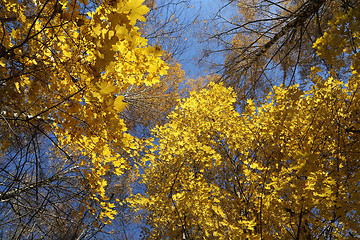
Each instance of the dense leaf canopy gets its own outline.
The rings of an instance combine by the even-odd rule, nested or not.
[[[314,44],[318,53],[331,68],[329,72],[314,67],[309,79],[312,83],[307,90],[301,90],[298,85],[274,87],[265,97],[258,101],[248,100],[245,111],[239,113],[235,107],[236,97],[230,88],[211,83],[208,88],[191,94],[169,117],[169,123],[154,129],[155,141],[148,144],[152,147],[145,158],[143,180],[146,192],[133,197],[134,206],[147,210],[147,222],[149,226],[146,233],[149,238],[176,239],[329,239],[351,238],[359,233],[359,160],[358,155],[360,148],[359,136],[360,130],[359,113],[360,95],[359,90],[360,76],[359,53],[360,45],[359,24],[360,14],[354,9],[345,14],[340,12],[330,24],[330,30]],[[339,79],[336,74],[344,65],[344,54],[350,63],[347,79]]]
[[[352,0],[229,1],[236,6],[237,15],[231,19],[233,28],[211,36],[222,41],[228,46],[223,73],[186,81],[185,73],[175,57],[183,51],[179,40],[184,29],[174,12],[184,1],[159,4],[154,1],[132,0],[2,0],[0,8],[0,236],[9,239],[91,239],[100,233],[128,239],[127,224],[143,226],[143,238],[148,239],[352,239],[360,235],[359,173],[360,131],[360,6]],[[159,45],[150,46],[145,34],[154,43],[164,43],[168,52],[163,51]],[[112,223],[121,224],[121,234],[108,226]],[[146,24],[146,15],[152,22]],[[301,75],[302,81],[293,80]]]

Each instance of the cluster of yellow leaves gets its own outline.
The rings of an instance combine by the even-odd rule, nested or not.
[[[322,239],[328,237],[350,239],[360,232],[360,210],[358,185],[360,178],[358,154],[360,150],[360,93],[359,89],[360,13],[357,9],[339,15],[337,19],[330,23],[331,27],[328,34],[317,41],[316,47],[325,61],[331,61],[346,51],[352,70],[347,79],[338,79],[334,76],[324,77],[327,73],[318,73],[321,69],[314,68],[310,77],[314,83],[308,90],[301,90],[298,86],[284,87],[274,87],[267,96],[256,102],[248,99],[245,111],[240,114],[234,106],[235,97],[231,89],[227,89],[220,84],[210,83],[208,89],[192,94],[169,116],[169,123],[154,129],[155,140],[145,143],[150,148],[142,163],[145,167],[142,182],[146,188],[146,192],[134,196],[132,202],[136,209],[145,209],[147,223],[150,227],[146,231],[148,238],[175,239],[277,239]],[[341,45],[332,39],[341,40]]]
[[[360,35],[359,26],[360,17],[359,8],[353,9],[352,7],[347,14],[342,13],[341,11],[337,13],[335,18],[329,22],[330,27],[329,31],[324,33],[323,37],[319,38],[314,45],[317,50],[319,56],[323,58],[331,69],[329,73],[336,79],[336,73],[339,72],[342,67],[349,67],[349,63],[350,61],[350,71],[352,75],[356,77],[360,72],[360,55],[359,51],[360,41]],[[344,61],[344,59],[348,59],[349,61]]]
[[[219,224],[210,220],[215,214],[222,214],[222,210],[218,206],[219,187],[214,184],[209,184],[204,174],[208,174],[206,169],[217,168],[221,164],[221,155],[212,148],[212,135],[208,132],[217,131],[224,131],[224,125],[219,123],[230,121],[238,115],[235,111],[231,111],[231,105],[235,100],[231,93],[222,91],[223,87],[215,85],[209,91],[205,91],[200,95],[193,93],[189,99],[181,104],[179,108],[169,116],[170,123],[158,128],[154,131],[159,132],[159,145],[155,149],[158,155],[148,154],[144,160],[144,165],[151,164],[145,169],[144,180],[150,196],[137,196],[135,201],[141,208],[146,207],[153,215],[154,228],[151,234],[155,236],[167,236],[171,239],[176,239],[182,236],[182,226],[186,223],[192,225],[210,225],[209,230]],[[233,115],[223,115],[224,119],[217,121],[220,112],[226,109]],[[164,226],[168,226],[167,234],[159,232]],[[169,216],[174,222],[169,225]],[[210,101],[216,97],[218,101]]]
[[[47,122],[47,130],[50,137],[55,136],[54,144],[60,149],[59,153],[77,162],[82,173],[87,180],[86,185],[93,192],[89,199],[96,200],[101,203],[102,211],[100,218],[113,218],[115,212],[106,195],[106,174],[113,173],[121,176],[129,167],[124,156],[132,157],[131,149],[137,148],[133,137],[126,132],[127,128],[119,115],[125,108],[123,92],[131,85],[151,85],[159,81],[161,75],[165,74],[167,67],[161,58],[162,52],[157,47],[147,46],[147,40],[140,35],[139,28],[135,26],[137,21],[145,21],[144,15],[149,9],[142,4],[143,0],[113,0],[97,2],[71,0],[47,1],[43,0],[27,1],[5,0],[1,2],[0,19],[0,34],[1,38],[0,61],[0,73],[2,81],[7,82],[0,87],[2,99],[0,109],[11,117],[30,122],[41,119]]]

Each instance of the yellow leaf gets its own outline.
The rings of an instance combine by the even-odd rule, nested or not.
[[[114,107],[118,112],[122,112],[127,104],[128,103],[123,102],[124,96],[120,95],[121,96],[117,96],[114,103]]]
[[[105,82],[102,82],[100,85],[100,94],[105,95],[112,93],[116,90],[117,87],[114,85],[109,84]]]

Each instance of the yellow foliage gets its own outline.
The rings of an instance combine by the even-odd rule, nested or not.
[[[219,84],[210,83],[206,89],[192,93],[170,114],[168,123],[153,130],[155,139],[145,147],[151,147],[142,160],[143,171],[142,184],[147,188],[144,193],[133,196],[132,203],[135,208],[147,210],[146,220],[149,227],[146,232],[148,238],[159,239],[215,239],[324,239],[331,237],[338,239],[353,239],[354,234],[360,233],[360,210],[358,185],[360,180],[359,164],[360,138],[360,128],[359,53],[360,11],[354,9],[340,15],[330,23],[332,27],[315,45],[320,55],[333,69],[329,74],[320,68],[314,68],[310,77],[313,83],[307,90],[301,90],[297,85],[289,87],[275,86],[266,97],[257,101],[248,100],[245,111],[240,114],[234,105],[236,98],[232,91]],[[341,61],[344,52],[351,72],[340,80],[335,73],[337,69],[345,66]]]
[[[160,76],[166,73],[167,67],[161,58],[162,51],[155,47],[149,46],[135,25],[137,21],[144,21],[148,8],[142,5],[143,0],[94,1],[90,4],[85,1],[66,0],[54,1],[2,1],[0,13],[0,34],[2,38],[0,55],[1,79],[8,79],[6,85],[0,88],[2,98],[0,110],[11,114],[16,113],[19,117],[30,122],[39,118],[46,122],[46,129],[51,136],[55,136],[54,144],[64,153],[64,158],[70,158],[83,168],[83,172],[92,193],[91,199],[107,203],[105,174],[112,172],[120,176],[129,167],[123,154],[134,148],[134,138],[126,133],[126,125],[119,115],[125,108],[124,93],[130,85],[153,84],[159,82]],[[106,204],[101,213],[104,218],[113,218],[115,212]],[[2,148],[6,148],[8,143],[2,142]]]

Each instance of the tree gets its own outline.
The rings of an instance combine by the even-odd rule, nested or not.
[[[119,114],[125,107],[124,96],[129,87],[144,84],[149,86],[159,81],[161,75],[166,73],[167,66],[161,58],[162,52],[158,47],[149,46],[135,25],[139,21],[145,21],[144,15],[149,11],[140,0],[105,1],[49,0],[21,1],[1,1],[0,10],[0,91],[1,135],[0,202],[3,234],[13,238],[35,238],[43,236],[55,239],[55,225],[73,224],[74,238],[91,236],[81,235],[88,227],[100,229],[104,223],[109,223],[116,213],[114,209],[116,200],[110,193],[116,174],[119,178],[130,175],[132,169],[129,160],[137,146]],[[59,235],[58,238],[70,238],[69,235]]]
[[[226,59],[222,67],[223,80],[227,86],[232,86],[238,94],[239,103],[244,105],[246,99],[262,96],[263,91],[275,85],[282,84],[289,86],[297,83],[305,87],[311,66],[325,64],[322,60],[318,58],[312,46],[316,40],[328,29],[327,22],[334,17],[336,12],[357,7],[357,1],[347,0],[332,1],[320,0],[297,1],[299,0],[279,1],[260,0],[252,1],[242,0],[240,1],[228,1],[229,8],[235,9],[235,14],[231,19],[223,9],[224,14],[220,11],[213,21],[209,21],[209,29],[213,30],[216,22],[221,25],[214,34],[211,30],[207,35],[208,40],[213,39],[220,43],[220,47],[206,51],[206,55],[212,52],[222,52],[226,53]]]
[[[359,164],[358,154],[360,149],[359,135],[360,131],[359,113],[360,95],[360,34],[360,10],[350,8],[348,12],[339,12],[329,25],[329,29],[314,45],[319,55],[330,69],[313,67],[309,78],[312,82],[308,89],[302,90],[299,85],[287,86],[274,86],[268,95],[256,101],[249,99],[244,112],[238,112],[234,105],[237,97],[231,88],[226,88],[221,84],[210,83],[209,87],[197,93],[193,92],[169,117],[169,123],[154,129],[155,140],[146,140],[145,149],[151,147],[141,163],[144,168],[142,183],[146,189],[144,193],[133,196],[133,207],[143,211],[148,225],[145,232],[147,238],[164,239],[332,239],[352,239],[360,234],[359,216],[360,206],[358,202]],[[337,74],[344,70],[347,74]]]

